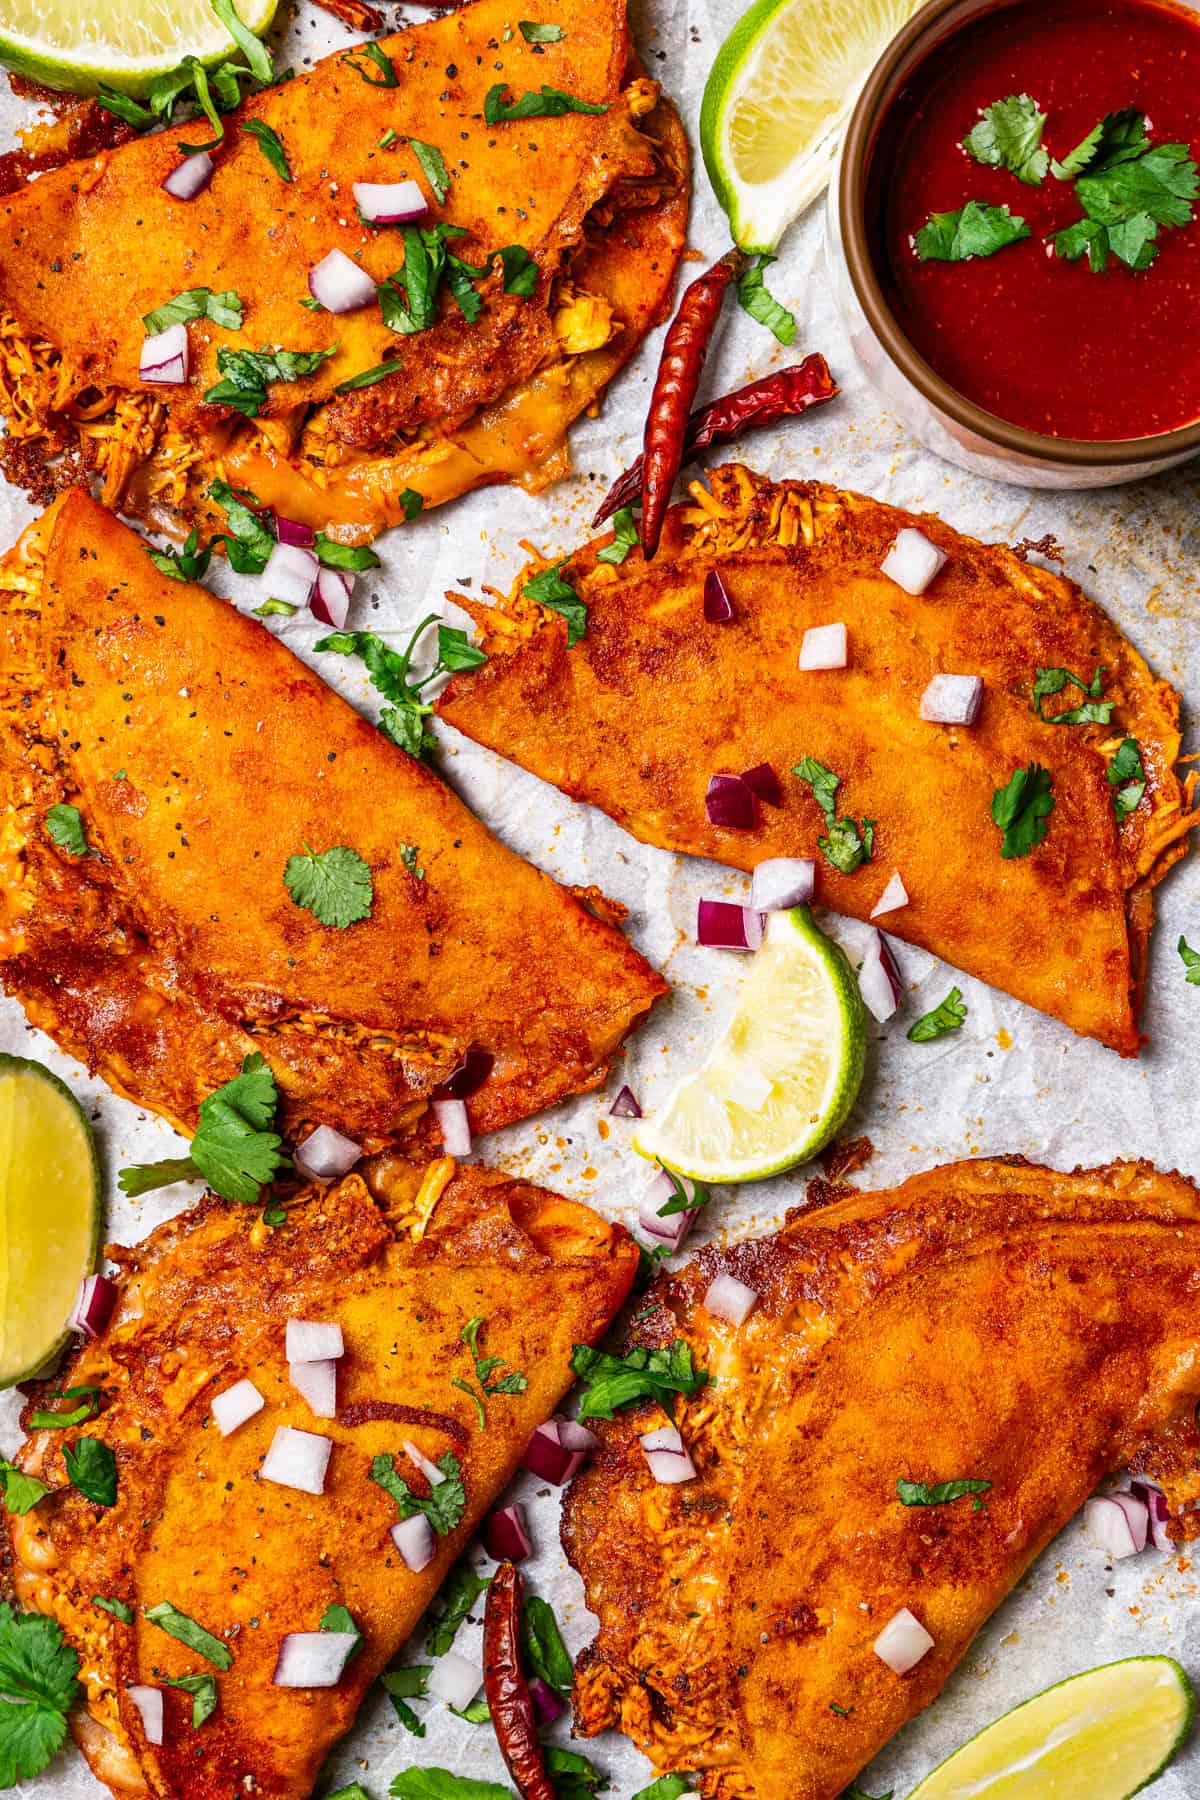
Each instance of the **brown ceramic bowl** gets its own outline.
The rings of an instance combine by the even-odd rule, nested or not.
[[[853,111],[829,191],[825,250],[836,300],[858,360],[892,412],[897,413],[924,444],[958,466],[1011,483],[1044,488],[1071,489],[1116,485],[1172,467],[1200,452],[1200,422],[1153,436],[1107,441],[1088,441],[1046,436],[1006,421],[958,393],[914,348],[889,307],[872,259],[866,215],[867,168],[878,127],[896,91],[923,57],[966,22],[995,6],[996,0],[930,0],[891,42],[869,75]]]

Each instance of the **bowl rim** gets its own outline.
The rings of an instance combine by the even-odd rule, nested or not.
[[[866,166],[876,127],[891,96],[895,73],[915,49],[932,48],[939,27],[949,14],[963,9],[965,0],[928,0],[890,42],[873,67],[854,106],[846,132],[838,184],[837,201],[843,251],[852,286],[866,319],[885,351],[923,398],[958,424],[991,445],[1027,458],[1081,469],[1155,462],[1200,448],[1200,421],[1154,435],[1112,440],[1083,440],[1045,435],[1009,422],[965,397],[933,369],[910,342],[888,304],[870,254],[865,217]],[[951,27],[950,36],[976,14],[1021,0],[985,0]]]

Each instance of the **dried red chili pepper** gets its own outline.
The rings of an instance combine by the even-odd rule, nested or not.
[[[796,415],[837,396],[840,390],[833,380],[823,355],[811,354],[804,360],[751,383],[692,412],[683,437],[680,468],[711,444],[732,441],[748,430],[774,422],[777,418]],[[641,457],[615,481],[596,514],[592,525],[598,527],[620,508],[635,503],[641,490],[643,461]]]
[[[681,462],[683,437],[710,341],[728,286],[739,278],[748,263],[747,255],[735,246],[686,289],[665,341],[645,427],[642,466],[642,548],[647,561],[655,555],[670,496]]]
[[[521,1664],[520,1631],[522,1579],[513,1563],[502,1561],[491,1581],[485,1606],[483,1650],[485,1692],[498,1744],[521,1800],[555,1800],[555,1791],[546,1768],[537,1734],[534,1707],[527,1679]]]

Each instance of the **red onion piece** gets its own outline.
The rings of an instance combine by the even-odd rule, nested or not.
[[[298,606],[308,606],[321,568],[312,551],[302,546],[276,542],[257,581],[267,594]]]
[[[640,1441],[651,1475],[658,1484],[674,1485],[690,1481],[696,1477],[697,1471],[678,1431],[674,1426],[667,1426],[641,1436]]]
[[[557,1425],[559,1442],[570,1451],[587,1453],[598,1449],[600,1441],[596,1434],[587,1427],[574,1420],[566,1419],[556,1415],[552,1422]]]
[[[397,182],[388,183],[354,182],[351,187],[357,207],[364,220],[375,225],[410,223],[423,217],[430,208],[418,183],[411,178]]]
[[[756,821],[754,792],[739,775],[715,774],[710,779],[706,794],[706,812],[709,822],[714,825],[739,829],[752,829]]]
[[[317,576],[316,586],[309,603],[312,614],[319,621],[339,631],[343,628],[348,617],[356,577],[350,572],[322,565]]]
[[[1167,1531],[1170,1513],[1164,1493],[1147,1478],[1131,1481],[1130,1493],[1147,1507],[1150,1541],[1157,1550],[1173,1550],[1175,1546]]]
[[[83,1279],[69,1323],[71,1328],[80,1332],[91,1341],[97,1339],[107,1327],[119,1295],[119,1289],[113,1281],[101,1274],[92,1274]]]
[[[164,1741],[164,1695],[160,1688],[142,1685],[131,1685],[126,1689],[126,1693],[139,1712],[148,1744],[160,1747]]]
[[[676,1190],[670,1176],[661,1170],[644,1191],[639,1210],[639,1228],[658,1243],[676,1251],[695,1223],[697,1209],[689,1207],[663,1217],[659,1209],[676,1196]],[[694,1197],[694,1185],[684,1177],[677,1177],[689,1199]]]
[[[333,314],[344,314],[377,302],[377,284],[365,271],[339,248],[334,248],[308,271],[307,282],[311,296],[327,311]]]
[[[213,159],[207,152],[199,152],[193,155],[184,157],[171,171],[161,185],[173,197],[182,201],[190,201],[209,184],[215,170]]]
[[[462,1061],[433,1091],[433,1098],[468,1099],[481,1087],[491,1073],[495,1060],[492,1054],[483,1049],[470,1048]]]
[[[715,570],[710,570],[705,577],[703,606],[705,619],[710,622],[725,623],[734,620],[734,611],[730,597],[720,574]]]
[[[228,1437],[249,1419],[261,1411],[265,1403],[263,1396],[249,1379],[242,1379],[212,1398],[211,1410],[221,1436]]]
[[[903,907],[909,903],[909,897],[899,872],[895,870],[890,878],[870,914],[872,919]]]
[[[483,1680],[481,1668],[456,1651],[449,1650],[436,1659],[427,1682],[427,1694],[460,1711],[468,1706],[478,1692]]]
[[[874,1653],[896,1674],[904,1674],[917,1665],[934,1646],[935,1640],[908,1608],[902,1608],[886,1625],[873,1644]]]
[[[331,1359],[289,1362],[289,1379],[292,1386],[302,1396],[315,1418],[335,1419],[337,1411],[337,1362]]]
[[[301,1173],[319,1181],[330,1181],[345,1175],[359,1160],[364,1153],[360,1144],[330,1127],[322,1125],[314,1129],[297,1148],[294,1154],[295,1165]]]
[[[507,1560],[517,1562],[526,1558],[532,1553],[532,1545],[528,1535],[520,1508],[514,1504],[493,1513],[486,1522],[483,1531],[483,1542],[489,1556],[498,1561]]]
[[[877,1022],[883,1023],[893,1016],[900,1003],[902,988],[898,971],[884,936],[877,929],[873,931],[871,942],[858,974],[860,992],[865,1005]]]
[[[350,1657],[361,1642],[358,1632],[319,1631],[289,1633],[281,1642],[273,1677],[273,1685],[278,1687],[315,1689],[336,1687]]]
[[[289,1362],[297,1363],[340,1359],[344,1354],[344,1339],[340,1324],[292,1319],[287,1322],[285,1338],[286,1354]]]
[[[1084,1508],[1084,1527],[1087,1537],[1116,1561],[1137,1554],[1145,1547],[1149,1526],[1148,1510],[1142,1505],[1142,1519],[1138,1521],[1134,1506],[1141,1506],[1132,1496],[1093,1496]],[[1134,1501],[1133,1507],[1120,1504],[1122,1497],[1127,1502]]]
[[[757,909],[728,902],[701,899],[698,905],[697,940],[701,946],[735,950],[755,951],[761,945],[763,931],[763,916]]]
[[[189,366],[189,347],[186,327],[181,323],[175,323],[158,333],[147,334],[142,341],[139,365],[139,376],[143,382],[154,384],[179,384],[187,381]]]
[[[523,1459],[524,1466],[541,1479],[547,1480],[556,1486],[562,1486],[575,1473],[583,1460],[583,1452],[569,1447],[561,1440],[559,1422],[554,1418],[537,1427],[530,1438]]]
[[[773,768],[769,763],[763,762],[743,772],[741,778],[760,800],[767,804],[777,808],[782,805],[782,792],[778,778]]]
[[[923,692],[919,708],[919,715],[923,720],[944,724],[970,726],[974,724],[980,711],[984,683],[980,676],[942,673],[933,676]]]
[[[924,534],[913,528],[905,528],[899,532],[893,545],[880,566],[883,573],[908,593],[915,596],[923,593],[948,559]]]
[[[314,1495],[323,1494],[326,1471],[333,1446],[329,1438],[287,1426],[277,1428],[261,1470],[261,1478],[272,1483]]]
[[[390,1527],[390,1535],[405,1564],[412,1573],[420,1572],[433,1560],[436,1553],[436,1539],[432,1526],[423,1514],[416,1514]]]
[[[736,1326],[742,1325],[753,1310],[759,1298],[756,1290],[727,1273],[722,1273],[711,1282],[704,1296],[703,1304],[706,1311]]]
[[[315,540],[315,534],[311,527],[299,522],[288,519],[276,513],[275,520],[277,538],[280,543],[305,547],[311,547]]]
[[[1115,1492],[1109,1496],[1125,1515],[1138,1553],[1144,1550],[1149,1539],[1149,1510],[1145,1503],[1131,1492]]]
[[[567,1704],[540,1676],[535,1676],[528,1682],[530,1694],[539,1722],[545,1725],[553,1724],[567,1709]]]
[[[425,1456],[415,1444],[408,1440],[402,1440],[402,1448],[417,1469],[424,1474],[431,1487],[439,1485],[447,1478],[435,1462]]]
[[[804,632],[797,666],[803,672],[838,670],[846,667],[848,660],[847,628],[842,621],[822,626],[809,628]]]
[[[806,904],[811,900],[815,889],[816,860],[805,858],[771,858],[757,865],[752,875],[750,900],[752,909],[761,913],[787,910],[795,906]]]
[[[626,1085],[621,1088],[610,1109],[610,1116],[614,1116],[626,1118],[643,1118],[643,1112],[636,1098],[629,1087]]]
[[[464,1157],[471,1154],[472,1143],[468,1117],[464,1100],[452,1099],[433,1099],[432,1108],[441,1131],[445,1153],[453,1157]]]

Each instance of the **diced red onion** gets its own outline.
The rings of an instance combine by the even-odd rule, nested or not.
[[[466,1107],[462,1099],[433,1099],[432,1108],[441,1131],[445,1153],[453,1157],[464,1157],[470,1155],[472,1148],[471,1134]]]
[[[319,569],[315,589],[309,603],[312,614],[319,621],[339,631],[343,628],[348,617],[356,577],[350,572],[323,565]]]
[[[639,1210],[639,1227],[659,1244],[668,1245],[672,1251],[677,1250],[695,1222],[696,1209],[691,1207],[660,1217],[659,1209],[677,1195],[670,1176],[661,1170],[644,1192]],[[694,1185],[684,1177],[677,1177],[689,1199],[694,1197]]]
[[[909,897],[899,871],[895,870],[890,878],[870,914],[872,919],[903,907],[909,903]]]
[[[815,888],[816,863],[812,858],[771,858],[757,865],[753,871],[750,896],[751,908],[759,912],[783,911],[811,901]]]
[[[773,768],[769,763],[764,762],[742,772],[741,779],[755,794],[763,802],[777,808],[782,805],[782,792],[778,778]]]
[[[709,822],[714,825],[739,829],[752,829],[756,820],[754,792],[740,775],[715,774],[710,779],[706,793],[706,812]]]
[[[1147,1507],[1149,1538],[1155,1548],[1161,1550],[1172,1550],[1175,1546],[1167,1531],[1170,1513],[1164,1493],[1147,1478],[1131,1481],[1130,1493]]]
[[[171,171],[161,185],[173,197],[182,201],[191,201],[211,182],[215,167],[212,157],[206,152],[198,152],[182,159]]]
[[[288,519],[276,513],[275,518],[277,539],[280,543],[310,547],[315,542],[315,534],[311,527],[299,522]]]
[[[495,1060],[492,1054],[482,1049],[470,1048],[462,1061],[433,1091],[434,1099],[449,1098],[464,1100],[470,1098],[483,1084],[491,1073]]]
[[[847,628],[842,621],[822,626],[809,628],[805,631],[800,649],[798,666],[801,671],[808,672],[843,669],[847,666],[848,656]]]
[[[899,1006],[902,990],[899,974],[883,934],[875,929],[858,975],[860,992],[864,1003],[876,1021],[882,1023],[891,1018]]]
[[[436,1553],[436,1539],[432,1526],[423,1514],[415,1514],[391,1527],[390,1535],[405,1564],[412,1573],[420,1572],[432,1561]]]
[[[389,183],[353,182],[352,189],[356,205],[364,220],[370,223],[380,225],[411,223],[423,217],[430,208],[418,183],[411,178]]]
[[[125,1690],[140,1714],[148,1744],[161,1747],[164,1741],[164,1695],[160,1688],[142,1685],[132,1685]]]
[[[402,1440],[402,1448],[416,1468],[424,1474],[431,1487],[439,1485],[447,1478],[435,1462],[425,1456],[415,1444],[408,1440]]]
[[[720,574],[715,570],[710,570],[705,577],[703,605],[705,619],[709,622],[724,623],[732,621],[734,617],[734,611],[730,597]]]
[[[344,314],[376,302],[378,285],[363,269],[339,248],[334,248],[308,271],[307,282],[311,296],[327,311],[334,314]]]
[[[980,676],[941,673],[933,676],[923,692],[919,707],[919,715],[925,721],[945,724],[969,726],[975,723],[981,706],[984,683]]]
[[[330,1181],[345,1175],[359,1160],[363,1154],[361,1145],[329,1126],[322,1125],[315,1128],[294,1152],[294,1163],[302,1174],[321,1181]]]
[[[221,1436],[227,1437],[260,1411],[265,1404],[264,1398],[249,1379],[242,1379],[212,1398],[211,1410]]]
[[[483,1532],[483,1542],[489,1556],[498,1561],[506,1560],[516,1562],[527,1558],[532,1552],[532,1545],[528,1535],[520,1508],[514,1504],[494,1512],[486,1521]]]
[[[315,1418],[335,1419],[337,1410],[337,1362],[331,1359],[289,1362],[289,1379],[292,1386],[304,1398]]]
[[[140,351],[139,374],[142,381],[154,384],[179,384],[187,381],[189,366],[189,343],[185,325],[178,323],[167,326],[162,332],[145,335]]]
[[[534,1676],[528,1683],[530,1694],[539,1723],[546,1725],[553,1724],[567,1709],[567,1703],[539,1676]]]
[[[599,1448],[599,1437],[587,1427],[574,1420],[566,1419],[556,1415],[552,1422],[557,1425],[559,1442],[570,1451],[588,1453]]]
[[[306,547],[278,542],[271,551],[263,571],[258,578],[259,584],[269,595],[301,607],[308,605],[315,587],[320,567],[315,554]]]
[[[727,1273],[721,1273],[711,1282],[704,1296],[703,1304],[707,1312],[739,1327],[747,1319],[757,1303],[759,1296],[756,1290]]]
[[[467,1707],[478,1692],[483,1680],[481,1668],[456,1651],[449,1650],[436,1659],[428,1679],[426,1691],[429,1697],[443,1701],[447,1705],[460,1711]]]
[[[272,1684],[277,1687],[314,1689],[337,1686],[348,1660],[361,1641],[358,1631],[320,1631],[290,1633],[281,1641]]]
[[[904,1674],[916,1666],[934,1646],[935,1640],[908,1608],[902,1608],[886,1625],[873,1644],[874,1653],[896,1674]]]
[[[286,1358],[292,1363],[311,1362],[340,1359],[344,1354],[344,1339],[341,1324],[292,1319],[287,1322],[285,1338]]]
[[[756,908],[743,906],[730,902],[701,899],[698,905],[697,928],[697,941],[701,946],[735,950],[756,951],[761,944],[763,932],[763,914]]]
[[[924,534],[913,528],[905,528],[898,533],[894,543],[880,566],[883,573],[911,595],[922,595],[948,558]]]
[[[625,1085],[620,1090],[610,1109],[610,1116],[614,1116],[626,1118],[643,1118],[643,1112],[636,1098],[629,1087]]]
[[[560,1487],[572,1477],[583,1461],[584,1453],[582,1449],[573,1449],[561,1439],[561,1423],[553,1418],[540,1425],[531,1435],[523,1459],[524,1466],[540,1478]]]
[[[1146,1547],[1149,1525],[1148,1509],[1132,1495],[1093,1496],[1084,1508],[1084,1529],[1089,1538],[1116,1561],[1134,1555]],[[1139,1520],[1137,1508],[1142,1512]]]
[[[651,1474],[657,1483],[667,1485],[680,1484],[696,1478],[697,1471],[678,1431],[674,1426],[667,1426],[641,1436],[640,1441]]]
[[[118,1299],[119,1289],[113,1281],[101,1274],[92,1274],[83,1279],[69,1323],[71,1328],[80,1332],[89,1339],[96,1340],[107,1327]]]
[[[329,1438],[287,1426],[277,1428],[261,1470],[261,1478],[272,1483],[314,1495],[323,1494],[326,1473],[333,1445]]]

